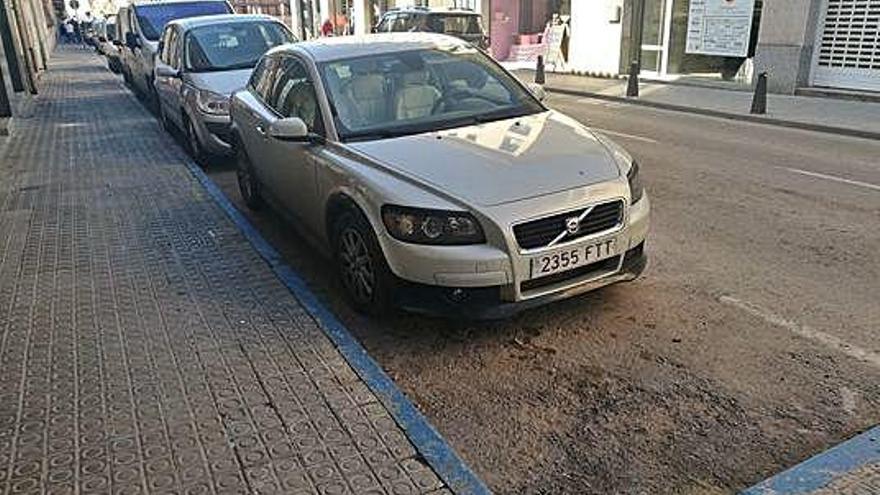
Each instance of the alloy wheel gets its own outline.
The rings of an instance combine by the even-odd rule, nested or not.
[[[347,290],[358,303],[367,303],[372,301],[376,287],[376,273],[365,241],[362,235],[358,230],[348,227],[341,233],[339,241],[339,254],[341,266],[342,278]]]

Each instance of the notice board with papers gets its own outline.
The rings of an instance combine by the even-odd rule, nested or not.
[[[747,57],[754,11],[755,0],[690,0],[686,53],[722,56]]]

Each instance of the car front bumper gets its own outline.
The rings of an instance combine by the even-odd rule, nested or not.
[[[581,238],[559,246],[528,251],[519,248],[508,227],[500,227],[508,247],[500,248],[498,242],[469,246],[427,246],[402,243],[381,235],[380,242],[391,270],[401,282],[394,298],[403,309],[416,312],[472,318],[502,318],[522,310],[580,294],[612,284],[637,278],[644,269],[646,262],[644,247],[649,228],[650,201],[646,194],[638,203],[626,206],[623,222],[617,228]],[[549,277],[531,278],[531,260],[559,249],[567,249],[606,240],[615,238],[618,248],[614,255]],[[510,225],[509,218],[521,218],[520,213],[504,207],[508,220],[497,225]],[[601,202],[620,198],[620,191],[610,190]],[[548,200],[539,211],[553,211],[544,208],[554,202]],[[575,207],[584,207],[578,200]]]
[[[227,115],[208,115],[196,110],[190,114],[196,116],[193,120],[197,135],[202,146],[205,151],[213,155],[224,156],[231,156],[234,152],[231,135],[231,118]]]
[[[502,300],[502,286],[470,288],[445,287],[401,281],[394,294],[394,298],[399,308],[409,312],[432,316],[473,320],[489,320],[509,318],[523,311],[573,297],[617,283],[633,281],[641,275],[647,266],[647,258],[644,241],[625,253],[618,271],[568,288],[525,300],[513,302]]]

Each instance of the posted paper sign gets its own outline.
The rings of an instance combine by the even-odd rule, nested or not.
[[[755,0],[691,0],[690,4],[686,53],[697,54],[743,57],[747,56],[750,37]]]

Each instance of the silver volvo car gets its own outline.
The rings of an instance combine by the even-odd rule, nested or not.
[[[639,178],[639,167],[621,147],[574,120],[542,105],[543,90],[524,85],[476,48],[449,36],[426,34],[379,34],[360,37],[329,38],[274,48],[261,59],[246,88],[233,94],[230,107],[240,189],[247,206],[257,209],[267,202],[297,223],[310,240],[333,256],[348,299],[357,310],[375,314],[396,306],[410,311],[478,318],[503,317],[530,307],[640,276],[646,264],[645,244],[649,220],[649,199]]]

